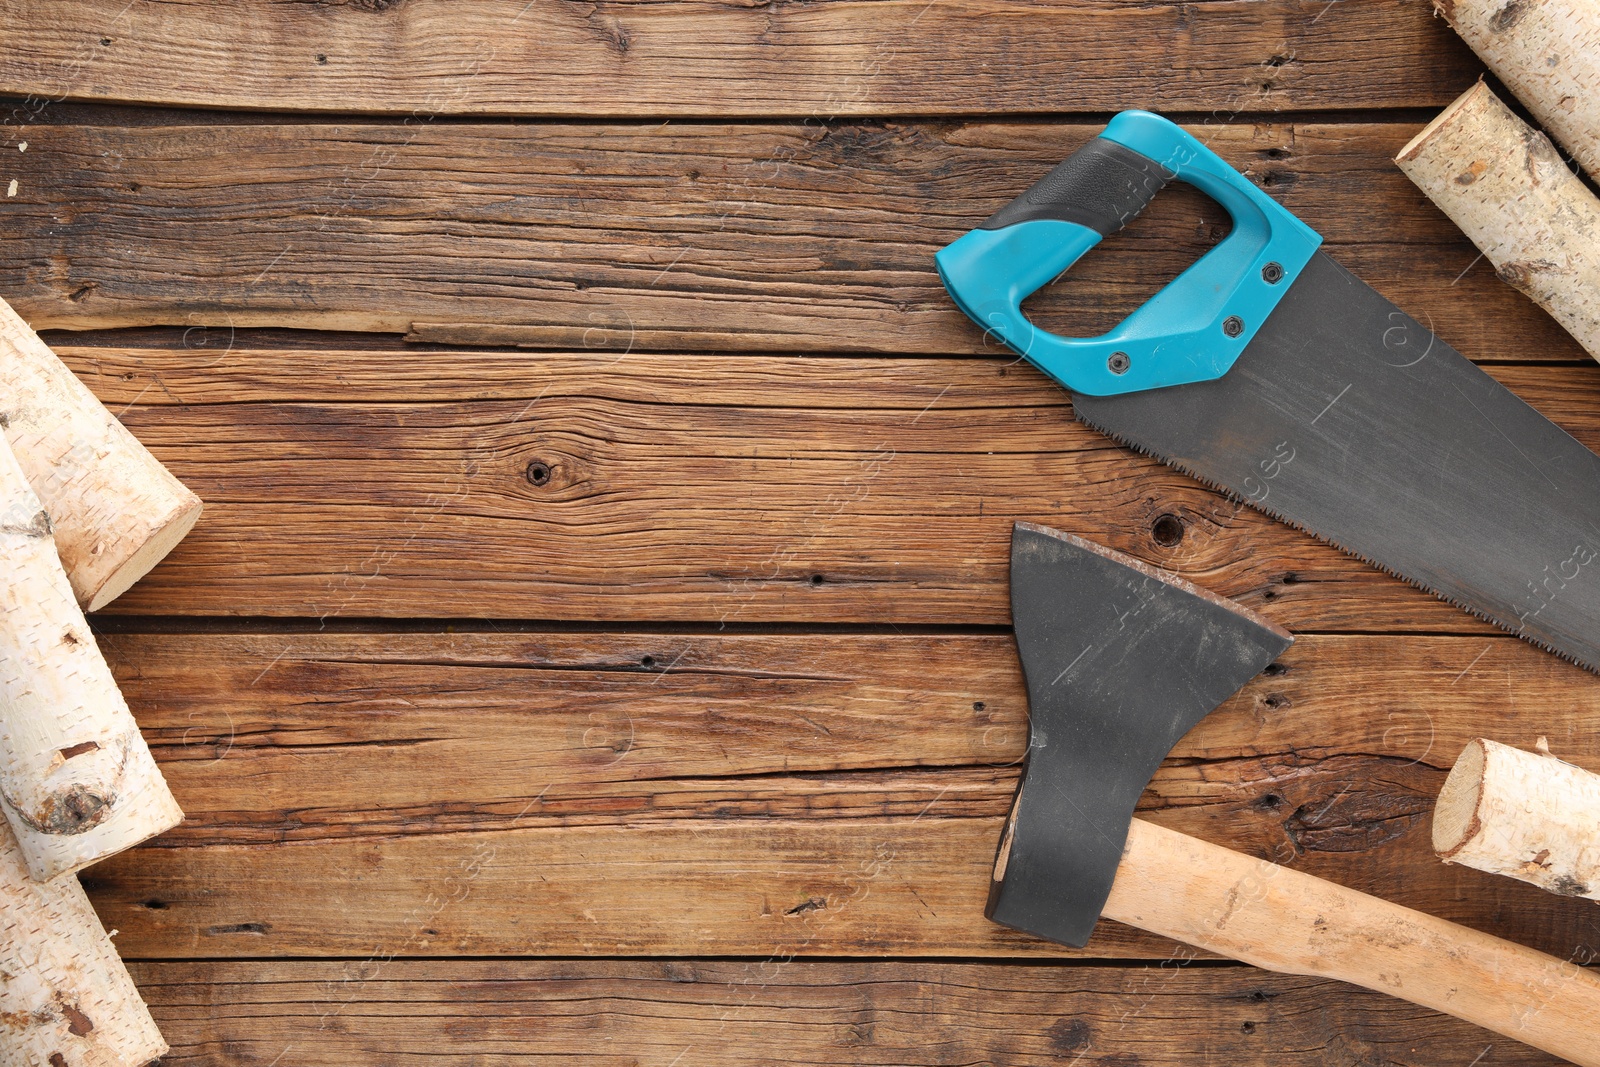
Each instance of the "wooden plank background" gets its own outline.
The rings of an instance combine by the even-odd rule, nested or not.
[[[207,518],[166,563],[110,610],[204,615],[415,616],[664,621],[1007,625],[1007,560],[1012,520],[1044,521],[1148,558],[1268,613],[1288,627],[1493,632],[1456,609],[1115,444],[1072,419],[1068,396],[1016,357],[884,359],[730,355],[406,352],[390,347],[358,351],[63,349],[68,357],[139,436],[209,503]],[[1577,366],[1494,365],[1493,372],[1592,447],[1600,447],[1600,418],[1587,400],[1600,385],[1593,361]],[[1156,541],[1156,520],[1171,515],[1182,524],[1175,544]]]
[[[984,337],[950,303],[932,267],[932,256],[1096,133],[1103,123],[888,122],[867,124],[356,124],[106,126],[103,112],[90,125],[33,124],[5,173],[17,182],[0,245],[0,285],[39,328],[89,329],[175,323],[232,328],[281,325],[405,333],[416,341],[504,343],[559,350],[869,352],[925,355],[984,352]],[[1518,312],[1526,305],[1390,161],[1418,123],[1233,122],[1190,127],[1326,236],[1327,250],[1471,356],[1501,360],[1582,358],[1581,349],[1555,325]],[[1177,189],[1072,272],[1041,307],[1041,323],[1062,331],[1101,332],[1224,233],[1225,216],[1200,194]]]
[[[435,961],[135,963],[135,980],[174,1034],[172,1062],[292,1062],[335,1067],[437,1063],[441,1055],[495,1063],[515,1054],[595,1065],[690,1062],[726,1067],[757,1062],[751,1050],[778,1050],[768,1062],[934,1067],[965,1062],[1045,1066],[1078,1062],[1186,1067],[1196,1062],[1316,1065],[1327,1063],[1453,1063],[1550,1064],[1551,1059],[1453,1020],[1367,991],[1243,969],[1204,967],[1179,955],[1139,969],[967,964],[931,966],[897,961],[808,962],[779,959],[744,961]],[[302,1020],[303,1043],[284,1045],[284,1019]]]
[[[208,503],[203,521],[166,563],[94,621],[104,649],[189,818],[175,832],[87,871],[84,880],[183,1065],[496,1063],[522,1057],[590,1064],[1547,1064],[1551,1058],[1446,1017],[1335,983],[1268,975],[1108,922],[1082,952],[987,924],[981,902],[1027,732],[1005,588],[1010,523],[1032,519],[1094,538],[1238,599],[1297,632],[1296,646],[1180,743],[1140,802],[1144,817],[1586,963],[1598,953],[1592,905],[1436,862],[1427,843],[1432,800],[1454,755],[1477,734],[1528,747],[1542,733],[1565,759],[1600,771],[1600,693],[1592,676],[1078,426],[1067,395],[973,330],[942,293],[930,257],[1130,106],[1165,109],[1326,236],[1328,250],[1581,440],[1600,449],[1600,367],[1495,273],[1388,161],[1396,149],[1482,70],[1423,0],[1215,0],[1175,4],[898,0],[793,3],[426,0],[259,4],[0,0],[0,293],[40,328],[95,392]],[[1225,216],[1178,188],[1029,306],[1045,326],[1101,331],[1223,236]]]
[[[526,0],[375,0],[250,5],[63,0],[44,6],[9,0],[0,9],[7,46],[0,77],[27,109],[56,98],[285,111],[379,112],[407,116],[486,114],[514,116],[873,116],[885,114],[972,114],[1118,110],[1132,98],[1153,107],[1210,111],[1443,105],[1478,73],[1468,50],[1435,27],[1428,6],[1403,0],[1219,0],[1153,5],[1078,0],[835,0],[803,4],[684,0],[669,2],[548,3]]]

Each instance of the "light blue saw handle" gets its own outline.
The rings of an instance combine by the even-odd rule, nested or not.
[[[1228,371],[1322,242],[1320,235],[1264,193],[1195,138],[1165,118],[1144,110],[1119,113],[1098,137],[983,224],[939,251],[935,258],[942,281],[963,312],[1068,389],[1087,395],[1106,396],[1216,379]],[[1189,183],[1218,201],[1232,217],[1230,234],[1108,333],[1094,338],[1067,338],[1037,328],[1021,312],[1022,301],[1069,269],[1087,251],[1130,220],[1172,178]]]

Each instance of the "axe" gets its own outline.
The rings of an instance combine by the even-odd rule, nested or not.
[[[1076,947],[1085,946],[1100,915],[1268,970],[1342,980],[1441,1011],[1588,1067],[1600,1067],[1600,977],[1573,963],[1284,867],[1133,818],[1135,804],[1162,759],[1181,736],[1274,660],[1293,640],[1286,631],[1229,601],[1127,556],[1045,527],[1017,522],[1013,532],[1011,583],[1013,620],[1029,696],[1029,745],[1024,773],[998,851],[986,914],[1000,924]]]

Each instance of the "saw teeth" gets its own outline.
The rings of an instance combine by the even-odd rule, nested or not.
[[[1181,462],[1164,457],[1095,422],[1075,408],[1074,415],[1079,421],[1124,447],[1162,463],[1229,499],[1250,507],[1380,571],[1434,596],[1438,599],[1564,660],[1593,673],[1600,674],[1600,666],[1589,663],[1526,632],[1514,629],[1499,619],[1394,570],[1382,563],[1353,550],[1283,514],[1255,502],[1233,490],[1200,474]]]

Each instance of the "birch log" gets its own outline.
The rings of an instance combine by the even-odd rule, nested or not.
[[[1455,101],[1395,157],[1400,168],[1473,242],[1495,266],[1501,278],[1529,296],[1563,325],[1591,355],[1600,360],[1600,200],[1570,171],[1547,140],[1511,112],[1481,81]]]
[[[75,876],[42,883],[30,878],[14,836],[0,823],[0,1063],[14,1067],[139,1067],[163,1055],[168,1048]]]
[[[8,447],[0,440],[0,571],[6,578],[0,590],[0,805],[34,877],[43,880],[76,870],[170,828],[182,818],[74,598],[53,542],[50,521]]]
[[[1563,145],[1590,175],[1600,181],[1600,5],[1593,0],[1435,0],[1436,8],[1505,85],[1526,106],[1554,139]]]
[[[202,503],[137,441],[6,303],[0,299],[0,427],[53,523],[57,547],[78,601],[86,611],[96,610],[116,598],[147,572],[185,536],[199,517]]]
[[[1435,807],[1432,834],[1434,848],[1443,860],[1526,881],[1556,894],[1600,900],[1600,776],[1566,763],[1544,752],[1531,753],[1486,739],[1474,739],[1462,752],[1445,782]]]

